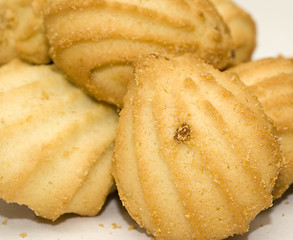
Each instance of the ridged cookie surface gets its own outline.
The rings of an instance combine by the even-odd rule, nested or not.
[[[168,58],[153,56],[138,64],[135,69],[135,81],[130,81],[129,90],[124,100],[124,106],[121,112],[114,152],[114,175],[121,200],[132,217],[158,239],[186,240],[191,239],[205,240],[210,239],[222,239],[234,234],[246,232],[250,223],[259,212],[271,206],[272,200],[271,193],[278,173],[282,158],[278,143],[272,133],[273,127],[267,120],[258,101],[235,74],[223,73],[195,58],[189,55],[176,58]]]
[[[234,52],[235,55],[233,60],[232,65],[236,65],[250,60],[254,50],[256,46],[256,25],[253,19],[248,12],[247,12],[231,0],[210,0],[215,6],[229,28],[233,39],[235,49]]]
[[[0,68],[0,164],[0,197],[7,201],[26,205],[38,215],[42,217],[54,220],[64,213],[75,213],[83,215],[94,215],[98,213],[104,203],[106,197],[113,187],[113,179],[111,173],[111,166],[114,140],[118,117],[115,109],[107,105],[93,101],[79,89],[73,86],[65,80],[62,74],[53,66],[32,66],[16,60],[5,65]]]
[[[0,0],[0,65],[4,64],[17,57],[28,62],[36,64],[42,64],[50,62],[49,51],[49,46],[45,36],[39,4],[34,0]]]
[[[194,0],[190,1],[176,0],[151,1],[129,0],[112,0],[96,1],[86,0],[82,1],[76,0],[49,0],[44,12],[46,31],[51,47],[51,55],[55,63],[79,86],[85,89],[96,98],[121,106],[129,79],[133,79],[133,63],[140,57],[144,57],[153,52],[179,54],[190,52],[198,56],[219,68],[225,67],[230,61],[233,44],[227,27],[213,5],[208,0]]]
[[[293,182],[293,59],[280,57],[276,58],[267,58],[252,62],[246,63],[230,69],[229,71],[233,71],[237,73],[245,84],[247,84],[262,104],[266,113],[274,122],[277,127],[281,145],[285,160],[285,163],[277,181],[273,193],[275,198],[280,197],[284,192]]]

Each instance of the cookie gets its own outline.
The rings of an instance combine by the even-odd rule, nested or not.
[[[222,72],[189,54],[179,57],[162,57],[154,55],[137,64],[135,70],[135,80],[130,82],[128,92],[124,99],[124,106],[120,115],[114,151],[113,174],[116,182],[119,195],[124,205],[135,221],[158,239],[223,239],[229,236],[246,232],[250,223],[259,212],[271,206],[272,202],[272,190],[282,162],[282,154],[276,137],[272,134],[274,127],[268,120],[256,98],[235,74]]]
[[[42,64],[49,63],[51,60],[49,56],[49,46],[44,31],[41,14],[41,9],[35,0],[0,0],[0,65],[7,63],[14,58],[19,58],[25,61],[36,64]]]
[[[250,14],[235,3],[231,0],[211,0],[228,26],[229,27],[234,44],[234,59],[231,65],[237,65],[243,62],[246,62],[250,60],[256,46],[256,25],[253,19]]]
[[[55,66],[39,66],[27,64],[18,60],[14,60],[0,68],[0,166],[0,197],[6,201],[26,205],[41,217],[54,220],[64,213],[73,213],[90,216],[96,215],[103,205],[107,195],[114,188],[114,182],[111,173],[113,146],[118,118],[116,110],[106,104],[93,101],[79,89],[69,83]]]
[[[44,21],[47,36],[51,46],[50,52],[52,58],[58,67],[64,71],[75,84],[84,89],[97,99],[106,101],[121,107],[123,98],[127,90],[127,85],[130,79],[133,79],[133,64],[138,58],[147,56],[151,53],[166,53],[179,55],[185,52],[190,52],[219,68],[223,68],[231,62],[233,44],[228,28],[212,4],[207,0],[183,1],[164,0],[159,2],[122,0],[114,1],[109,0],[101,1],[90,1],[48,0],[44,12]]]
[[[293,59],[281,57],[275,58],[267,58],[243,64],[230,69],[229,70],[237,73],[245,84],[247,84],[252,91],[257,97],[262,104],[265,112],[274,122],[277,127],[281,145],[285,160],[285,163],[274,188],[273,194],[275,198],[279,198],[288,188],[293,182]]]

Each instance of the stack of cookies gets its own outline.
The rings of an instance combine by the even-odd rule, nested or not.
[[[0,197],[6,201],[26,205],[41,217],[54,220],[65,213],[75,213],[80,215],[91,216],[98,214],[108,194],[117,188],[120,199],[132,218],[157,239],[167,240],[190,239],[224,239],[230,236],[247,232],[250,224],[260,212],[272,206],[274,199],[281,197],[293,181],[293,59],[279,57],[250,61],[256,42],[256,26],[250,15],[230,0],[153,1],[117,0],[92,1],[66,0],[1,0],[0,5],[0,110]]]

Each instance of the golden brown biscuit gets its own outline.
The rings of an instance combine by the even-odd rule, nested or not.
[[[111,173],[113,147],[118,116],[115,109],[102,103],[95,102],[85,95],[81,90],[74,87],[64,79],[63,75],[53,66],[32,66],[16,60],[0,67],[0,141],[0,197],[6,201],[26,205],[38,215],[48,219],[54,220],[64,213],[74,213],[91,216],[97,214],[103,205],[106,197],[113,187],[113,179]]]
[[[241,80],[250,87],[250,88],[262,104],[266,113],[274,122],[277,128],[285,160],[284,166],[277,181],[273,192],[274,198],[282,197],[281,196],[293,181],[293,59],[288,59],[281,57],[276,58],[267,58],[252,62],[246,63],[230,69],[229,71],[233,71],[240,75]]]
[[[198,56],[219,68],[223,68],[230,62],[233,45],[228,29],[212,4],[206,0],[185,1],[181,0],[146,1],[130,0],[81,1],[57,0],[49,0],[45,12],[45,21],[46,31],[51,47],[51,55],[57,66],[65,72],[74,83],[86,90],[96,98],[121,106],[123,97],[125,95],[128,81],[133,78],[133,63],[140,57],[144,57],[153,52],[179,54],[190,52]]]
[[[236,4],[231,0],[211,0],[228,26],[231,32],[235,48],[235,58],[231,65],[236,65],[250,60],[256,45],[256,25],[250,14]]]
[[[121,200],[132,217],[158,239],[185,239],[222,239],[234,234],[246,232],[250,223],[259,212],[271,206],[272,202],[272,191],[282,160],[282,155],[277,141],[271,132],[275,129],[267,119],[257,99],[239,79],[236,74],[221,72],[190,55],[186,55],[176,58],[150,57],[143,62],[138,63],[135,69],[135,81],[130,81],[129,90],[124,99],[124,106],[121,112],[114,152],[114,175]]]
[[[28,62],[36,64],[42,64],[50,62],[49,51],[49,46],[44,33],[44,28],[42,22],[41,9],[34,0],[0,0],[0,65],[8,62],[14,58],[19,58]]]

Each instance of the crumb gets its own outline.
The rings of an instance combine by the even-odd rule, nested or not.
[[[182,123],[180,127],[177,129],[176,130],[174,137],[175,140],[179,142],[183,142],[188,141],[191,137],[191,127],[186,123]]]
[[[8,220],[7,219],[2,222],[3,225],[7,225]]]
[[[99,226],[103,228],[104,226],[104,224],[99,224]]]
[[[128,231],[131,231],[137,228],[136,227],[134,224],[131,224],[128,229]]]
[[[260,227],[263,227],[265,225],[261,224],[260,223]]]
[[[23,238],[27,237],[27,233],[23,233],[19,234],[19,236]]]
[[[285,204],[288,205],[289,205],[289,201],[286,201]]]
[[[282,214],[283,218],[285,215],[283,212]]]
[[[112,223],[113,229],[121,229],[123,227],[116,224],[116,223]]]

